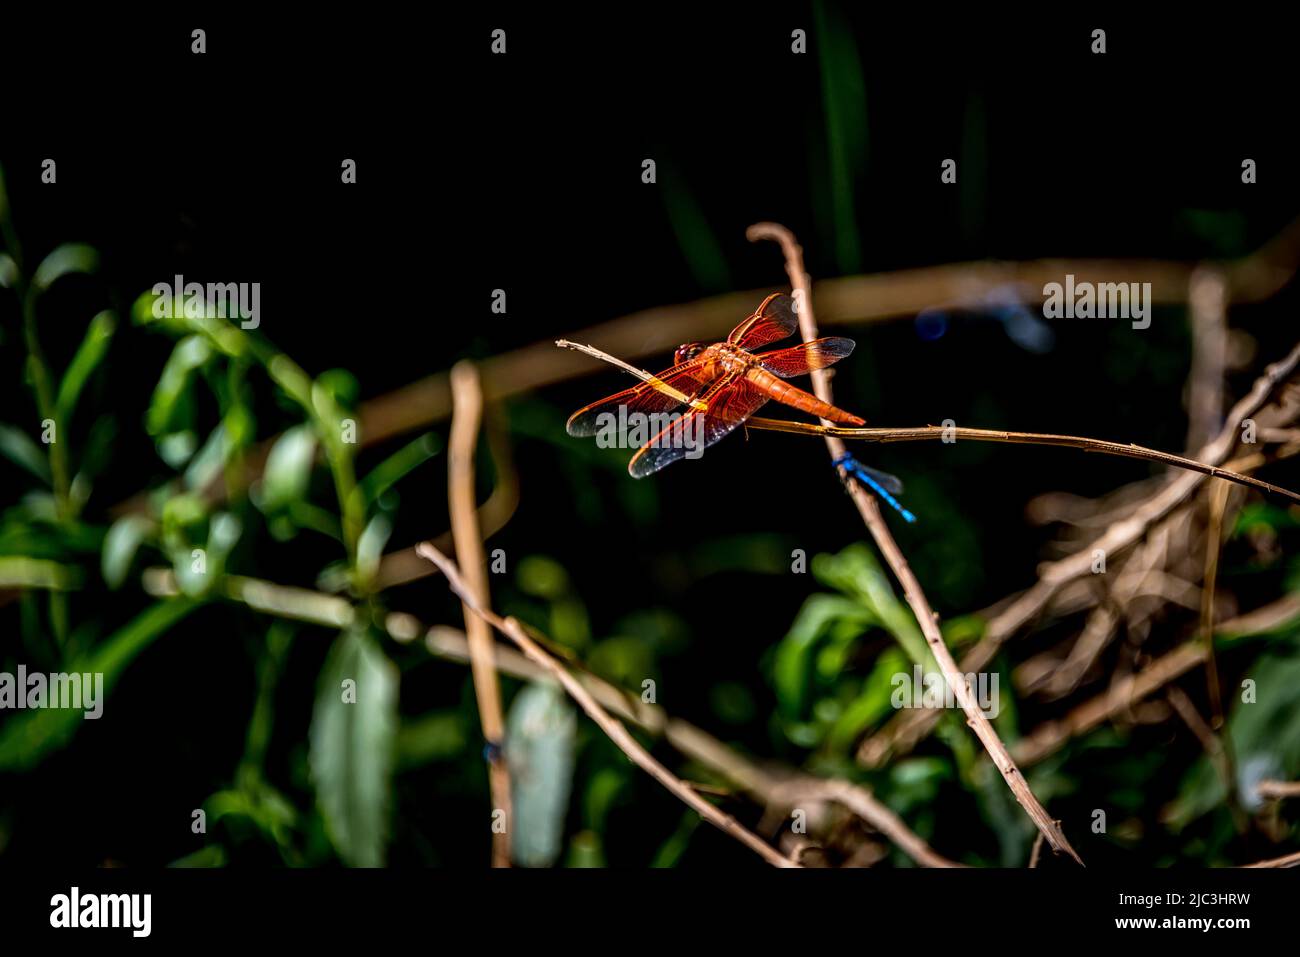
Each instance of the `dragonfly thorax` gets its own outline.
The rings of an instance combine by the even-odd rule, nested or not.
[[[728,373],[742,371],[753,363],[753,356],[744,350],[729,343],[715,343],[707,345],[699,343],[689,343],[681,346],[676,350],[675,360],[678,365],[688,362],[694,362],[702,377],[711,380]]]
[[[741,371],[753,364],[754,360],[753,355],[742,348],[729,343],[717,343],[709,348],[714,354],[714,360],[723,372],[732,372]]]

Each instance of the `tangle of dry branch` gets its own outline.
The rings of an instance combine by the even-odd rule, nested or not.
[[[1090,574],[1098,550],[1109,560],[1124,553],[1146,535],[1151,527],[1184,503],[1207,480],[1208,474],[1191,471],[1174,476],[1160,490],[1113,523],[1102,533],[1069,556],[1043,566],[1035,584],[1005,605],[986,625],[983,638],[961,661],[962,673],[979,672],[988,667],[1004,642],[1023,626],[1043,612],[1063,587]],[[1300,360],[1300,344],[1296,345],[1284,358],[1268,366],[1248,393],[1231,408],[1219,433],[1195,455],[1196,460],[1220,468],[1236,446],[1243,421],[1259,412],[1296,370]],[[859,759],[868,765],[878,763],[886,754],[907,752],[933,729],[937,717],[933,711],[913,710],[891,720],[879,733],[865,740],[859,750]]]

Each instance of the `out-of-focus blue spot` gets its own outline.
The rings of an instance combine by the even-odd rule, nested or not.
[[[1037,315],[1026,307],[1020,291],[1014,284],[1006,284],[990,290],[984,297],[984,304],[987,312],[1000,321],[1008,337],[1023,349],[1038,354],[1046,353],[1052,349],[1055,343],[1055,331]]]
[[[1041,319],[1023,308],[1003,310],[1000,317],[1005,331],[1011,340],[1026,350],[1041,355],[1051,350],[1055,343],[1055,331]]]
[[[936,341],[946,333],[948,326],[948,318],[945,313],[935,310],[924,310],[915,317],[915,326],[918,336],[925,341]]]

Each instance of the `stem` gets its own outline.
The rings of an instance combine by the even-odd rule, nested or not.
[[[630,759],[707,820],[754,851],[770,864],[779,867],[797,867],[801,866],[767,844],[733,818],[707,802],[647,752],[631,734],[599,704],[585,686],[527,635],[515,618],[501,618],[489,609],[478,605],[472,592],[464,581],[458,567],[426,542],[417,547],[420,554],[438,566],[446,577],[451,588],[473,612],[514,642],[524,654],[554,677],[589,716]]]
[[[939,626],[937,613],[932,610],[924,591],[884,520],[876,498],[855,481],[851,481],[841,466],[840,474],[864,522],[900,584],[920,627],[972,729],[1002,775],[1008,787],[1054,851],[1067,853],[1082,866],[1082,861],[1055,820],[1049,816],[1030,788],[993,727],[978,705],[943,638]],[[779,243],[784,254],[786,270],[795,293],[801,335],[805,342],[815,340],[818,336],[812,302],[809,279],[804,267],[801,249],[788,229],[772,222],[750,226],[747,235],[752,242],[768,238]],[[829,374],[823,369],[812,372],[814,392],[824,403],[833,404]],[[832,432],[823,434],[832,461],[838,460],[845,452],[843,440]]]
[[[763,430],[880,443],[933,440],[950,441],[957,439],[1000,443],[1065,447],[1169,465],[1283,496],[1300,503],[1300,494],[1253,477],[1181,456],[1136,445],[1071,435],[993,430],[963,427],[928,426],[889,428],[861,428],[754,417],[745,421],[745,427]],[[683,403],[691,402],[690,398],[650,373],[635,367],[592,346],[561,339],[556,341],[557,346],[578,351],[617,366]]]
[[[1300,503],[1300,494],[1253,477],[1192,459],[1136,445],[1070,435],[989,430],[975,428],[934,426],[891,428],[855,428],[760,418],[752,418],[746,422],[747,427],[798,434],[812,434],[878,443],[955,439],[1014,444],[1041,445],[1074,448],[1127,458],[1157,462],[1283,496]]]
[[[53,441],[48,444],[48,453],[57,520],[62,523],[71,517],[69,468],[62,426],[57,419],[57,408],[53,378],[39,341],[35,311],[35,296],[24,275],[21,248],[10,220],[7,192],[2,174],[0,176],[0,227],[16,268],[15,291],[20,300],[25,344],[28,355],[27,364],[34,390],[39,414],[42,421],[48,420],[54,424]],[[62,649],[66,644],[70,627],[69,597],[62,592],[52,591],[49,597],[51,628],[58,646]]]
[[[39,341],[35,316],[35,299],[25,281],[21,279],[20,284],[25,342],[28,354],[28,365],[42,421],[48,420],[54,423],[54,440],[47,445],[58,517],[62,520],[69,516],[69,493],[70,485],[67,459],[61,425],[57,420],[53,378]]]
[[[453,542],[475,604],[485,607],[488,603],[487,565],[475,505],[474,460],[482,414],[482,398],[477,371],[471,363],[463,362],[454,367],[451,378],[453,390],[453,415],[449,447],[448,492]],[[506,829],[493,831],[492,862],[494,867],[510,867],[510,835],[514,829],[509,773],[501,749],[504,739],[504,723],[500,690],[492,652],[494,643],[488,622],[473,613],[470,603],[465,601],[463,609],[471,659],[471,669],[483,736],[489,749],[489,782],[493,809],[505,815]]]

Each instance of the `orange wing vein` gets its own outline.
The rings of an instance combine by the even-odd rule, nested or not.
[[[828,337],[791,347],[761,354],[756,357],[764,369],[783,378],[803,375],[815,370],[825,368],[850,354],[854,348],[854,341],[840,337]]]
[[[608,413],[617,417],[619,406],[625,406],[628,413],[637,412],[647,414],[670,412],[681,404],[677,398],[658,389],[653,383],[644,382],[636,386],[609,396],[578,410],[568,420],[566,430],[571,436],[585,437],[594,436],[601,426],[600,415]],[[656,379],[689,396],[703,392],[712,380],[708,378],[702,362],[692,360],[659,373]]]
[[[773,294],[764,300],[756,312],[736,327],[728,337],[728,342],[750,351],[788,337],[798,329],[798,321],[794,308],[794,300],[787,294]]]
[[[629,473],[636,478],[645,477],[683,458],[699,456],[704,450],[724,437],[751,416],[769,400],[769,396],[755,386],[739,372],[721,377],[701,398],[708,408],[693,410],[671,423],[638,450],[629,463]]]

